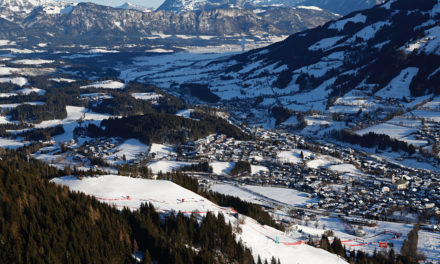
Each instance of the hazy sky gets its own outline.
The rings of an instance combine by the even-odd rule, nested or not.
[[[85,1],[77,0],[68,0],[65,2],[92,2],[103,5],[114,6],[118,6],[123,4],[126,2],[139,5],[146,7],[158,7],[160,4],[164,2],[164,0],[89,0]]]

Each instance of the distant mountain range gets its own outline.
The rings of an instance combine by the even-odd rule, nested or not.
[[[295,34],[283,41],[264,48],[255,50],[222,60],[214,61],[203,67],[193,78],[186,74],[185,81],[208,85],[214,93],[223,99],[252,99],[259,98],[261,104],[273,104],[305,110],[311,109],[325,111],[333,101],[342,96],[355,97],[355,96],[388,98],[403,102],[406,98],[440,94],[440,14],[440,2],[436,0],[392,0],[373,8],[352,13],[336,21],[330,22],[316,28]],[[178,84],[178,74],[171,71],[162,77]],[[195,71],[179,69],[179,71],[187,73]],[[148,78],[159,78],[151,74]]]
[[[370,8],[378,4],[385,2],[385,0],[166,0],[157,10],[162,10],[178,12],[212,9],[215,8],[241,8],[254,9],[271,6],[293,7],[304,6],[315,6],[339,14],[345,15],[354,11]]]
[[[250,35],[254,36],[273,35],[288,35],[306,29],[315,27],[339,17],[330,12],[314,8],[269,7],[255,9],[229,8],[215,8],[203,10],[182,12],[178,13],[172,11],[162,10],[151,12],[145,9],[128,4],[115,8],[88,3],[72,4],[47,0],[8,0],[4,0],[0,6],[0,38],[24,42],[33,45],[40,43],[102,45],[118,45],[126,43],[144,43],[154,40],[153,35],[161,38],[165,35],[202,35],[219,36]]]

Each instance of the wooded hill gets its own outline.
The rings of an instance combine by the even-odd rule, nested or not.
[[[145,115],[120,118],[113,118],[102,121],[100,127],[92,124],[84,129],[79,128],[74,131],[78,133],[86,134],[91,137],[110,137],[135,138],[147,144],[156,143],[163,143],[180,144],[199,139],[214,133],[223,134],[239,140],[248,140],[252,137],[235,126],[230,124],[224,119],[209,115],[199,115],[199,120],[190,119],[170,114],[162,113],[151,113]]]

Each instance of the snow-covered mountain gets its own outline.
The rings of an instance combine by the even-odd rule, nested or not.
[[[180,67],[178,71],[186,73],[184,77],[173,71],[156,75],[149,73],[149,80],[173,82],[191,82],[209,84],[211,91],[226,100],[233,99],[250,99],[261,98],[256,103],[264,106],[279,105],[294,110],[314,110],[326,111],[337,98],[344,97],[367,97],[376,96],[384,99],[401,100],[432,94],[436,95],[440,94],[440,28],[440,0],[392,0],[373,8],[353,13],[336,21],[330,22],[317,28],[294,34],[285,40],[262,49],[255,50],[226,59],[208,63],[201,63],[199,69],[193,68],[198,65],[195,62],[187,72]]]
[[[150,12],[154,10],[151,8],[144,7],[139,5],[132,4],[128,2],[125,3],[121,5],[116,7],[116,8],[128,10],[135,10],[145,12]]]
[[[157,10],[170,11],[177,12],[194,11],[199,9],[199,7],[200,3],[205,2],[207,2],[203,0],[166,0],[162,3],[161,7],[160,5]]]
[[[210,9],[215,8],[240,8],[255,9],[273,7],[287,7],[310,6],[314,6],[339,14],[348,14],[354,11],[370,8],[378,4],[384,3],[386,0],[166,0],[157,10],[163,10],[177,12],[181,12]]]

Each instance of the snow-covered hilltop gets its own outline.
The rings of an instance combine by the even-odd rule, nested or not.
[[[207,1],[199,0],[165,0],[163,4],[156,10],[161,10],[179,12],[190,11],[194,11],[199,9],[199,5],[201,2],[205,2]]]
[[[157,10],[164,10],[178,12],[192,11],[205,9],[209,8],[209,9],[222,7],[237,8],[244,8],[255,9],[271,7],[286,7],[313,6],[339,14],[345,15],[358,10],[366,9],[385,2],[385,0],[166,0]]]
[[[152,8],[148,8],[143,6],[137,5],[127,2],[121,5],[116,7],[116,8],[130,10],[135,10],[145,12],[152,12],[153,10]]]

